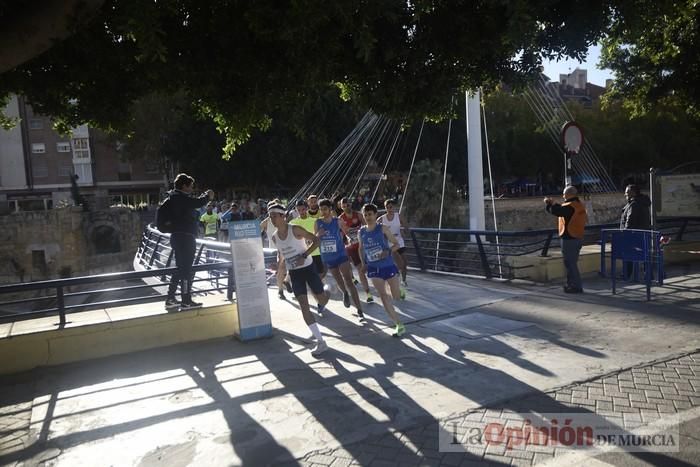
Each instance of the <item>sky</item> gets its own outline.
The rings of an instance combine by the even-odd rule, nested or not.
[[[559,81],[559,74],[572,72],[575,68],[586,69],[587,71],[588,82],[601,86],[605,86],[605,80],[613,77],[611,70],[600,70],[595,66],[599,60],[600,52],[600,46],[596,45],[589,48],[588,55],[585,63],[581,63],[572,59],[558,62],[552,61],[544,63],[544,73],[553,81]]]

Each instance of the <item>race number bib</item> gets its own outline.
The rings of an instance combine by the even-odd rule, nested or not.
[[[359,243],[359,229],[352,229],[348,231],[347,235],[349,239],[351,244],[355,244]]]
[[[382,258],[383,249],[381,246],[377,246],[371,248],[366,251],[366,255],[368,259],[368,261],[373,262],[380,261]]]
[[[336,253],[337,251],[337,245],[335,239],[332,239],[328,240],[322,240],[320,248],[321,253],[324,254],[329,254]]]

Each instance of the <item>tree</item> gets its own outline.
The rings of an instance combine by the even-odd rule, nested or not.
[[[614,87],[607,97],[608,103],[622,98],[625,105],[634,116],[646,113],[657,103],[680,106],[691,116],[700,120],[700,89],[698,85],[698,75],[700,71],[700,4],[695,0],[635,0],[620,3],[611,21],[611,27],[603,42],[600,66],[613,70],[616,76]]]
[[[609,11],[606,1],[574,2],[559,0],[541,0],[436,2],[421,0],[411,2],[339,0],[332,2],[236,2],[216,0],[165,0],[151,3],[138,0],[106,0],[91,22],[74,27],[73,34],[31,60],[0,75],[0,97],[12,92],[24,95],[38,112],[53,116],[68,127],[86,123],[110,130],[128,128],[131,103],[152,93],[182,93],[198,112],[214,121],[226,140],[227,155],[251,135],[252,130],[269,128],[271,116],[282,110],[298,109],[332,82],[346,99],[354,99],[358,105],[403,119],[442,118],[447,114],[452,91],[522,80],[535,74],[543,58],[566,56],[581,57],[603,28]],[[4,3],[1,12],[11,11]]]
[[[410,224],[416,226],[437,226],[439,222],[440,208],[442,197],[443,164],[437,160],[424,159],[416,162],[412,176],[407,191],[402,212]],[[458,227],[463,226],[464,222],[466,206],[451,178],[450,174],[448,173],[445,189],[445,196],[444,203],[446,207],[443,212],[443,228]]]

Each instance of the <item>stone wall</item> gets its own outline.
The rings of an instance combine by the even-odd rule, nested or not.
[[[43,211],[29,211],[0,216],[0,283],[14,283],[131,270],[131,263],[142,234],[143,222],[139,213],[124,208],[114,208],[93,212],[84,212],[76,207]]]
[[[496,214],[499,231],[520,231],[548,229],[556,228],[556,219],[544,209],[543,197],[528,197],[524,198],[504,198],[495,200],[496,208]],[[589,199],[584,200],[589,216],[589,224],[596,224],[615,223],[619,221],[622,208],[626,204],[626,199],[622,193],[591,195]],[[437,227],[440,204],[439,200],[432,206],[422,206],[415,212],[402,212],[402,215],[412,227]],[[468,228],[468,207],[466,201],[456,205],[444,206],[445,217],[453,216],[448,225],[446,222],[442,227],[461,228]],[[491,204],[491,200],[487,198],[485,212],[486,230],[493,230],[493,216]],[[455,212],[458,220],[456,226],[454,219]],[[564,201],[560,198],[554,199],[558,202]]]
[[[504,231],[529,230],[536,230],[556,228],[556,219],[544,209],[543,197],[531,197],[527,198],[513,198],[496,200],[496,214],[499,230]],[[588,224],[602,224],[619,222],[621,211],[626,202],[624,194],[620,193],[609,194],[591,195],[589,199],[584,200],[588,215]],[[493,229],[493,218],[490,199],[486,203],[486,222],[487,230]],[[558,203],[563,200],[553,197]]]

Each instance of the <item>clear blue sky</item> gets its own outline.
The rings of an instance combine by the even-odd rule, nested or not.
[[[605,86],[605,80],[609,78],[615,78],[610,70],[601,70],[596,67],[599,60],[600,52],[600,47],[596,45],[589,48],[588,55],[585,62],[581,63],[572,59],[556,62],[557,61],[544,62],[544,73],[553,81],[559,81],[559,74],[569,73],[576,68],[587,69],[588,82],[601,86]]]

